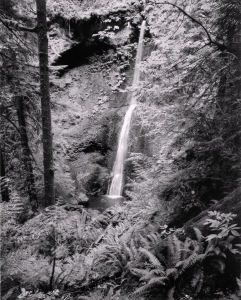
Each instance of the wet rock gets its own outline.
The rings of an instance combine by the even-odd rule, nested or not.
[[[89,199],[84,193],[80,192],[78,196],[78,197],[77,201],[79,205],[83,205],[86,206],[88,205]]]
[[[78,205],[79,204],[77,200],[74,198],[71,198],[67,199],[68,204],[73,205]]]

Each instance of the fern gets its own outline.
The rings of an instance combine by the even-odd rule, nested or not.
[[[152,254],[149,250],[142,248],[140,248],[139,251],[145,255],[150,261],[154,267],[160,267],[162,266],[160,262],[153,253]]]
[[[204,274],[203,269],[204,268],[200,268],[195,271],[197,272],[194,272],[193,277],[191,281],[191,285],[194,289],[195,290],[195,294],[198,294],[200,291],[202,287]]]
[[[193,244],[193,242],[190,238],[186,238],[184,243],[183,245],[182,256],[182,260],[184,260],[192,253],[192,249],[191,251],[190,248]]]
[[[194,253],[191,255],[184,261],[183,262],[180,269],[179,270],[179,274],[181,274],[185,272],[189,269],[196,265],[201,264],[206,256],[206,254],[200,254]]]
[[[181,258],[182,248],[182,242],[177,238],[175,234],[171,235],[170,234],[167,238],[167,266],[169,267],[173,267],[179,262]]]
[[[147,276],[151,273],[149,272],[151,271],[144,269],[131,268],[131,272],[135,275],[139,276],[141,278],[142,278],[141,276]]]
[[[164,279],[164,277],[167,278],[165,275],[166,275],[164,271],[159,269],[155,269],[148,271],[148,273],[141,277],[140,280],[141,281],[146,281],[146,282],[151,280],[155,278],[159,278],[160,276],[161,275]]]
[[[168,279],[172,279],[176,280],[180,274],[180,273],[177,268],[171,268],[166,270],[166,274],[168,278]]]
[[[146,269],[142,269],[136,268],[132,270],[133,274],[138,276],[140,280],[147,283],[135,291],[137,294],[146,293],[151,294],[156,292],[151,291],[152,286],[159,289],[163,295],[166,295],[167,299],[173,299],[175,290],[179,288],[176,284],[180,282],[180,278],[184,278],[185,274],[191,270],[192,277],[191,275],[190,283],[197,294],[201,289],[203,278],[203,270],[200,272],[200,267],[209,253],[203,253],[203,238],[200,232],[196,230],[197,240],[192,240],[188,237],[183,243],[174,235],[169,235],[163,243],[165,243],[165,247],[161,248],[166,253],[164,257],[163,253],[158,253],[158,257],[148,250],[141,248],[138,250],[147,257],[151,264],[146,266]],[[161,261],[166,263],[162,265]]]
[[[173,299],[175,288],[176,287],[173,287],[169,289],[167,293],[167,300],[173,300],[174,298]]]
[[[160,240],[160,234],[159,234],[155,232],[150,232],[152,233],[147,234],[147,240],[151,241],[148,243],[150,243],[150,247],[153,247],[157,245]]]
[[[134,291],[134,294],[139,295],[143,294],[147,292],[149,291],[147,290],[153,289],[155,287],[164,286],[166,285],[164,281],[166,280],[166,277],[155,277],[157,278],[152,278],[148,283],[139,288]]]
[[[197,240],[201,242],[204,240],[204,236],[203,236],[201,231],[196,227],[193,228],[193,229],[195,233]]]
[[[165,281],[168,279],[165,277],[153,277],[155,278],[151,278],[148,283],[148,285],[166,285]]]
[[[150,244],[148,240],[141,235],[143,234],[138,233],[138,238],[142,247],[144,247],[148,249],[150,248]]]
[[[18,218],[24,211],[24,205],[22,200],[19,195],[16,191],[12,191],[10,195],[10,202],[9,202],[7,207],[7,211],[6,213],[10,215],[11,218]]]

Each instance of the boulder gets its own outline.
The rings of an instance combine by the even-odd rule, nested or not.
[[[78,205],[82,205],[87,206],[89,201],[89,199],[84,193],[80,192],[77,199]]]

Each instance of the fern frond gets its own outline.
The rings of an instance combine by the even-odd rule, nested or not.
[[[200,284],[203,280],[203,269],[201,268],[199,268],[194,272],[193,277],[191,281],[191,286],[198,292],[199,292],[201,288]]]
[[[179,274],[178,270],[175,268],[169,268],[171,269],[167,269],[166,271],[167,277],[170,279],[171,278],[175,280],[178,278]]]
[[[201,231],[196,227],[193,227],[193,229],[195,233],[196,237],[198,241],[203,241],[204,240],[204,236],[203,236]]]
[[[12,191],[10,196],[11,196],[10,202],[8,204],[7,211],[13,219],[17,217],[24,211],[24,207],[23,202],[19,195],[16,191]]]
[[[161,265],[160,261],[159,261],[153,253],[148,250],[143,248],[139,248],[139,251],[145,255],[155,267],[160,267]]]
[[[145,269],[132,268],[130,269],[131,273],[133,273],[135,275],[139,276],[141,279],[141,276],[146,276],[150,275],[150,271]]]
[[[135,257],[136,254],[134,249],[130,249],[126,244],[124,248],[126,252],[128,257],[129,257],[130,261],[133,261]]]
[[[192,250],[190,250],[190,248],[193,244],[193,241],[189,238],[187,237],[185,240],[183,247],[181,258],[181,260],[185,260],[192,252]]]
[[[139,295],[143,294],[149,290],[152,286],[148,285],[150,284],[146,284],[142,286],[135,290],[133,294],[138,295]]]
[[[148,283],[142,286],[134,291],[134,294],[139,295],[143,294],[149,290],[150,289],[156,286],[161,285],[159,286],[164,286],[166,285],[164,281],[165,279],[166,281],[166,277],[155,277],[157,278],[152,278]]]
[[[175,236],[177,235],[169,235],[167,239],[167,264],[169,268],[174,267],[179,260],[180,262],[181,257],[182,247],[182,242]]]
[[[175,287],[172,287],[168,290],[167,295],[167,300],[173,300],[174,299],[174,295]]]
[[[141,242],[142,247],[148,248],[149,250],[150,246],[150,245],[146,238],[145,238],[140,234],[138,234],[139,241]]]
[[[161,274],[161,276],[166,278],[166,275],[164,271],[158,269],[154,269],[152,270],[151,270],[148,272],[149,273],[140,278],[140,281],[144,281],[148,282],[149,280],[153,278],[160,277]]]
[[[153,232],[147,235],[147,239],[150,240],[150,244],[152,247],[156,245],[156,243],[157,245],[160,239],[160,236],[156,233]]]
[[[203,261],[206,256],[206,254],[201,254],[193,253],[192,255],[185,260],[180,271],[180,274],[184,272],[195,265],[199,264]]]
[[[150,285],[165,285],[167,284],[163,281],[166,281],[167,277],[153,277],[155,278],[151,278],[148,283]]]
[[[167,260],[163,254],[159,252],[159,253],[156,254],[156,256],[161,263],[162,265],[166,266],[167,264]]]

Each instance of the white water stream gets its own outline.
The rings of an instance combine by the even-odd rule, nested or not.
[[[134,110],[136,106],[136,92],[133,92],[131,100],[130,105],[126,113],[120,134],[118,142],[118,146],[116,158],[113,169],[113,177],[109,191],[109,196],[120,196],[122,192],[124,176],[124,168],[125,158],[127,153],[128,147],[128,138],[129,134],[132,115]],[[139,83],[140,73],[139,66],[142,59],[143,46],[143,42],[145,27],[145,21],[143,21],[141,27],[139,39],[138,44],[133,80],[132,87],[136,89]]]

